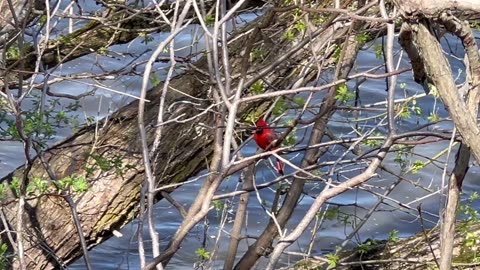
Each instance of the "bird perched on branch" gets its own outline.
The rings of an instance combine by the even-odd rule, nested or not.
[[[264,150],[273,150],[277,147],[272,148],[278,138],[277,134],[274,131],[264,120],[265,119],[261,118],[256,122],[256,129],[253,135],[253,137],[255,141],[260,148]],[[278,169],[279,174],[284,175],[282,162],[277,158],[276,161],[277,171]]]

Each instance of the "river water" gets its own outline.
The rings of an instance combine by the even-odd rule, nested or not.
[[[422,229],[415,209],[420,205],[424,213],[425,227],[433,227],[437,220],[440,197],[403,180],[389,195],[389,199],[376,210],[352,240],[361,242],[369,238],[386,239],[392,230],[397,230],[400,237],[407,237]],[[211,251],[218,246],[211,262],[207,266],[213,269],[221,269],[228,244],[228,237],[234,212],[230,208],[224,225],[221,212],[212,210],[203,222],[193,229],[169,265],[168,269],[192,269],[199,260],[195,252],[204,242],[207,250]],[[138,62],[148,59],[148,51],[155,49],[156,44],[166,37],[166,33],[151,36],[155,39],[146,44],[140,37],[128,44],[111,46],[108,56],[88,55],[64,64],[51,75],[56,76],[86,72],[97,73],[120,68],[134,59]],[[121,237],[115,236],[89,251],[94,269],[138,269],[139,264],[136,237],[137,221],[134,220],[120,231]],[[352,215],[362,219],[379,199],[370,192],[382,193],[398,179],[386,173],[380,173],[363,186],[364,190],[352,190],[330,200],[328,206],[330,210],[338,206],[342,217]],[[313,239],[312,254],[322,254],[330,252],[340,245],[361,219],[348,220],[334,219],[325,221]],[[76,114],[82,123],[86,118],[100,119],[131,101],[131,98],[100,88],[95,95],[81,100],[82,110]],[[268,220],[262,205],[272,203],[275,193],[274,188],[260,190],[261,201],[252,196],[249,203],[247,226],[243,233],[254,236],[260,234]],[[160,236],[162,245],[166,245],[182,220],[177,210],[163,199],[156,204],[155,213],[156,228]],[[22,164],[22,144],[0,141],[0,171],[2,177]],[[419,98],[418,104],[424,112],[422,117],[415,116],[397,123],[400,131],[410,130],[427,122],[425,115],[437,109],[440,116],[448,116],[443,106],[435,103],[432,96]],[[442,172],[441,163],[446,159],[443,155],[439,160],[440,166],[429,166],[418,173],[405,175],[417,184],[437,192],[441,185]],[[362,105],[385,101],[386,97],[384,80],[369,80],[359,88]],[[107,88],[136,95],[141,87],[141,78],[137,75],[125,75],[101,82]],[[335,135],[342,138],[355,137],[351,132],[352,113],[340,111],[334,115],[330,128]],[[197,177],[196,181],[185,185],[172,192],[171,196],[185,207],[190,205],[205,177]],[[310,195],[316,195],[323,186],[319,184],[309,184],[287,228],[293,228],[314,200]],[[52,91],[59,93],[83,93],[92,89],[90,80],[84,80],[80,83],[72,81],[52,85]],[[371,48],[360,52],[357,64],[358,72],[364,71],[381,63]],[[406,83],[405,89],[397,88],[397,99],[424,91],[412,81],[410,72],[399,76],[399,83]],[[479,169],[475,165],[470,170],[464,182],[464,199],[479,188]],[[448,142],[440,142],[426,146],[417,146],[414,151],[426,157],[432,157],[448,146]],[[181,48],[201,33],[197,25],[186,29],[176,40],[176,47]],[[257,166],[257,183],[270,181],[274,176],[267,161],[262,160]],[[221,194],[241,188],[237,175],[225,180],[216,194]],[[301,239],[287,250],[302,252],[311,240],[311,233],[308,229]],[[452,50],[459,57],[463,57],[461,44],[450,38],[448,44],[444,43],[446,51]],[[334,160],[342,154],[345,148],[333,147],[322,160]],[[390,154],[384,164],[388,168],[399,173],[398,163],[394,161],[395,156]],[[462,80],[463,74],[457,70],[464,69],[461,62],[452,56],[451,61],[455,73]],[[71,135],[71,129],[60,129],[51,143]],[[165,77],[166,65],[158,62],[153,68],[160,78]],[[282,259],[282,265],[289,265],[302,257],[294,255],[285,255]],[[257,147],[250,142],[242,151],[243,156],[253,155]],[[70,265],[69,269],[85,269],[82,258]],[[441,122],[431,129],[451,129],[451,123]],[[254,240],[241,241],[240,255]],[[287,157],[295,164],[299,164],[301,157],[293,154]],[[408,60],[403,56],[400,67],[410,66]],[[187,56],[189,49],[178,52],[178,57]],[[373,120],[361,128],[371,128],[376,124]],[[146,255],[151,253],[150,243],[146,242]],[[140,64],[136,72],[141,75],[144,67]],[[232,198],[227,202],[235,204],[239,198]],[[244,20],[251,20],[255,15],[244,16]],[[257,268],[261,269],[266,261],[261,261]],[[62,99],[61,103],[66,106],[70,101]],[[405,207],[399,207],[396,201],[401,201]],[[352,170],[350,177],[360,172]],[[474,203],[475,208],[480,209],[479,203]],[[353,241],[347,246],[355,245]],[[422,160],[426,160],[420,157],[413,157]],[[38,77],[38,82],[44,78]]]

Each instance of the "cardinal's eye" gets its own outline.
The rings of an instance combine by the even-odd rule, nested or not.
[[[254,132],[257,134],[262,134],[263,130],[262,129],[258,129]]]

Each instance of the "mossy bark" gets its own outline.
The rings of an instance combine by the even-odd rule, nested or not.
[[[87,178],[89,191],[72,194],[88,246],[92,247],[111,236],[113,230],[117,230],[133,219],[138,213],[141,187],[145,177],[140,145],[137,120],[138,102],[134,102],[97,124],[83,128],[73,136],[45,151],[41,156],[57,179],[74,176]],[[211,147],[214,130],[212,112],[201,114],[210,104],[209,97],[212,85],[209,79],[206,59],[202,58],[193,69],[175,78],[170,82],[169,89],[166,100],[167,107],[175,101],[192,96],[206,102],[200,106],[186,105],[174,106],[165,116],[164,120],[173,119],[183,114],[187,118],[198,115],[194,120],[184,123],[173,122],[163,127],[163,139],[155,156],[155,174],[158,186],[181,182],[207,166],[213,147]],[[48,180],[48,190],[39,195],[34,191],[27,196],[24,219],[25,227],[24,235],[28,265],[27,269],[56,269],[82,255],[79,240],[72,218],[71,209],[55,183],[45,169],[40,158],[36,157],[32,168],[28,173],[28,180],[39,179]],[[239,37],[229,47],[233,85],[237,84],[242,67],[242,57],[251,55],[244,51],[247,43],[252,42],[264,43],[261,31],[248,32],[248,29],[254,28],[261,24],[271,25],[276,24],[270,12],[237,33]],[[145,120],[150,144],[152,142],[163,85],[149,91]],[[18,201],[15,189],[10,189],[0,203],[10,229],[16,228]],[[247,77],[255,76],[262,67],[277,59],[282,47],[291,47],[291,42],[282,41],[275,47],[265,47],[266,58],[251,62]],[[284,87],[291,81],[283,79],[297,70],[284,63],[263,77],[276,87]],[[12,184],[13,178],[23,179],[26,169],[22,167],[1,180]],[[256,107],[258,102],[241,105],[238,115],[239,119]],[[290,59],[295,62],[305,56],[301,53]],[[8,238],[2,241],[9,243]]]
[[[338,265],[333,269],[346,270],[366,269],[371,270],[403,270],[438,269],[437,263],[440,261],[440,255],[439,228],[435,228],[417,234],[407,238],[396,241],[377,241],[369,240],[370,244],[368,249],[358,249],[339,253]],[[480,238],[480,222],[458,222],[454,240],[454,244],[452,269],[472,270],[480,268],[480,256],[478,253],[478,242]],[[300,261],[294,266],[281,269],[328,269],[327,259],[313,258]]]
[[[96,125],[85,127],[72,137],[44,152],[41,156],[58,180],[68,176],[85,177],[88,181],[89,188],[87,192],[74,193],[73,197],[87,243],[91,247],[111,236],[113,230],[117,230],[135,217],[138,212],[141,185],[145,177],[138,134],[137,113],[138,102],[134,102]],[[185,114],[186,118],[198,115],[194,120],[184,123],[173,122],[163,127],[164,137],[155,156],[155,174],[158,186],[181,182],[191,175],[206,167],[212,150],[213,120],[212,113],[199,114],[210,104],[209,94],[214,86],[209,78],[206,61],[204,57],[196,64],[196,68],[170,81],[170,88],[177,91],[168,91],[166,103],[167,107],[175,101],[191,96],[207,102],[199,106],[185,105],[176,106],[165,117],[169,119]],[[300,47],[298,42],[285,39],[280,34],[267,38],[264,29],[272,33],[282,33],[290,26],[291,14],[270,10],[249,25],[245,31],[233,35],[229,50],[233,87],[237,85],[241,72],[246,68],[246,80],[254,81],[260,73],[271,89],[288,89],[298,78],[298,74],[305,74],[305,84],[317,76],[315,68],[304,71],[306,65],[310,60],[311,52]],[[38,156],[27,176],[31,182],[34,178],[50,181],[48,191],[41,194],[29,193],[24,218],[26,225],[23,235],[26,241],[27,269],[55,269],[81,255],[79,240],[73,221],[70,208],[42,164]],[[149,92],[145,121],[151,142],[156,122],[162,85]],[[10,190],[1,203],[2,209],[10,228],[16,228],[17,198],[14,190]],[[324,56],[326,63],[333,62],[332,57],[334,46],[315,52]],[[23,166],[3,180],[11,183],[14,177],[22,179],[25,172]],[[255,60],[250,59],[249,47],[263,49],[263,56]],[[259,104],[243,104],[237,118],[241,118]],[[312,46],[324,42],[312,36]],[[363,30],[369,30],[376,25],[366,23]],[[371,38],[383,29],[372,29]],[[338,36],[335,42],[340,42],[346,37]],[[285,61],[279,63],[275,62],[285,57]],[[255,27],[259,31],[247,31]],[[248,46],[252,41],[254,46]]]

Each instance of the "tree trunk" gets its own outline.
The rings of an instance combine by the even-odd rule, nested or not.
[[[56,269],[82,255],[78,237],[72,218],[71,210],[65,199],[54,183],[66,177],[86,177],[89,188],[86,192],[73,194],[83,231],[88,245],[92,247],[111,236],[113,230],[118,230],[135,217],[139,209],[140,187],[144,180],[144,171],[138,132],[137,116],[138,102],[134,102],[97,124],[83,128],[78,133],[44,152],[41,156],[36,158],[33,167],[28,173],[28,178],[31,183],[36,179],[51,179],[42,162],[50,166],[57,180],[48,182],[48,191],[41,194],[35,191],[29,193],[24,220],[26,224],[25,239],[26,245],[25,252],[28,262],[27,269]],[[171,109],[168,119],[179,119],[164,126],[165,140],[161,142],[157,155],[155,171],[158,187],[174,183],[180,183],[193,174],[206,167],[212,149],[211,145],[214,127],[212,113],[204,113],[209,104],[198,104],[198,99],[191,103],[171,106],[175,101],[189,100],[188,96],[207,100],[211,87],[207,70],[205,58],[201,58],[193,69],[171,81],[169,89],[174,89],[178,91],[168,91],[166,107]],[[299,52],[295,50],[285,51],[292,46],[292,42],[283,40],[274,46],[263,46],[266,56],[251,63],[247,78],[255,77],[261,72],[265,72],[262,79],[277,87],[285,87],[292,81],[283,79],[299,71],[289,65],[289,61],[303,61],[306,52]],[[264,25],[275,25],[285,27],[284,23],[273,20],[275,12],[269,12],[237,33],[240,38],[235,39],[234,34],[229,50],[233,68],[231,73],[234,80],[238,80],[242,65],[243,50],[249,42],[260,42],[265,45],[261,31],[256,31],[254,35],[245,34],[250,29],[258,27],[263,29]],[[146,110],[145,125],[149,127],[149,144],[153,139],[162,85],[150,91]],[[15,190],[11,189],[3,196],[1,207],[10,229],[15,228],[18,202]],[[2,181],[15,185],[15,178],[22,179],[25,168],[21,168],[6,177]],[[241,107],[238,114],[239,119],[250,111],[258,102],[253,102]],[[275,69],[267,68],[280,59],[279,55],[289,58],[280,64],[275,65]],[[185,123],[180,122],[191,117],[194,119]],[[245,83],[246,90],[252,84]]]
[[[113,230],[117,230],[134,218],[138,211],[138,204],[140,193],[140,186],[144,180],[144,170],[137,133],[137,102],[134,102],[96,126],[85,127],[72,137],[44,152],[42,156],[52,169],[58,180],[70,176],[87,177],[89,185],[88,191],[76,194],[74,197],[85,237],[90,247],[111,236]],[[30,255],[28,269],[51,269],[59,267],[57,258],[66,263],[81,255],[78,237],[72,219],[70,208],[53,184],[49,182],[48,193],[36,197],[32,193],[26,204],[27,214],[24,219],[28,225],[26,254]],[[207,126],[213,126],[208,113],[188,123],[165,126],[165,132],[172,140],[163,141],[158,153],[158,159],[164,161],[157,163],[156,171],[159,186],[181,182],[204,167],[211,151],[210,144],[212,140],[210,130],[205,129],[199,134],[200,122]],[[199,79],[203,75],[196,73],[192,73],[180,77],[172,81],[172,86],[181,89],[184,93],[201,98],[206,97],[206,88]],[[2,200],[2,209],[11,227],[16,223],[15,214],[17,206],[14,191],[9,189],[8,196]],[[151,101],[147,110],[147,123],[154,124],[158,110],[159,89],[154,89],[148,97]],[[42,164],[37,157],[35,163],[29,174],[30,183],[35,178],[50,179]],[[179,107],[170,116],[174,118],[184,113],[189,116],[199,113],[192,107]],[[11,184],[13,177],[22,178],[23,167],[3,179]],[[181,96],[172,92],[170,101]]]
[[[334,269],[343,270],[367,270],[411,270],[438,269],[438,265],[440,260],[440,228],[435,228],[398,241],[380,241],[368,240],[368,249],[360,248],[356,250],[348,251],[339,254],[339,259]],[[465,270],[472,269],[478,269],[479,265],[478,260],[478,253],[477,249],[480,232],[480,222],[467,222],[457,223],[457,228],[454,239],[453,260],[452,269],[460,269]],[[326,258],[319,257],[300,261],[295,266],[282,269],[326,269],[328,264]]]

